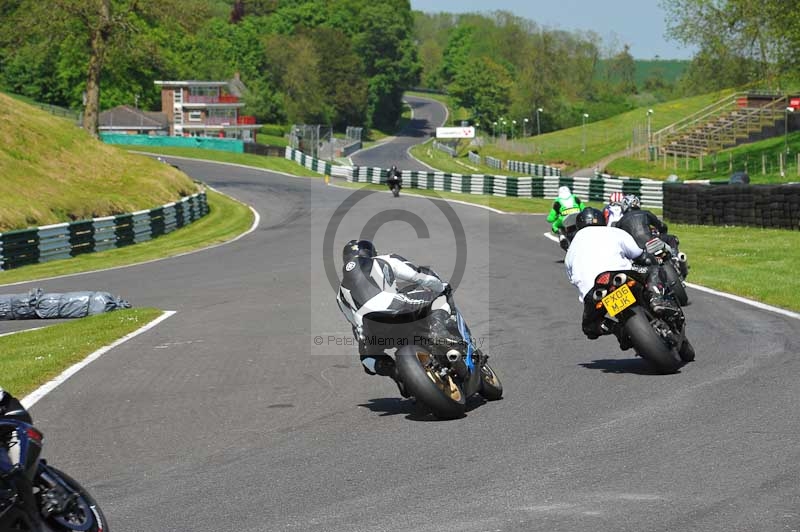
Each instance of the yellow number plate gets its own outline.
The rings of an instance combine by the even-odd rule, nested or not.
[[[627,285],[623,285],[606,296],[601,300],[604,306],[609,315],[614,316],[637,301]]]

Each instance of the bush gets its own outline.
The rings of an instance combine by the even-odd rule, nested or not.
[[[282,137],[288,134],[291,127],[287,125],[273,124],[265,124],[259,129],[259,133],[264,135],[278,137]]]

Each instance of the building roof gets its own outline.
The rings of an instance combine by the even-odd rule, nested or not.
[[[123,105],[101,112],[99,116],[99,127],[107,129],[136,129],[155,130],[162,129],[167,130],[169,126],[167,117],[165,113],[143,111],[127,105]]]
[[[172,81],[160,81],[158,80],[153,83],[160,86],[175,87],[196,86],[215,87],[223,87],[228,85],[228,82],[224,81],[210,81],[194,80]]]

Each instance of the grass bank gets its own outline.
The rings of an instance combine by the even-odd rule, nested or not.
[[[161,310],[150,308],[122,310],[83,318],[38,329],[0,336],[0,351],[3,355],[0,359],[0,374],[2,378],[0,385],[14,395],[21,398],[61,373],[65,369],[82,360],[88,355],[145,325],[162,314]]]
[[[18,101],[0,93],[0,184],[3,192],[0,196],[0,231],[100,217],[153,208],[198,192],[198,186],[185,174],[149,158],[141,157],[91,138],[86,131],[77,127],[72,120],[56,117],[42,110]]]

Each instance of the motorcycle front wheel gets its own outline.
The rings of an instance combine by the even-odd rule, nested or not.
[[[684,306],[688,304],[688,296],[684,285],[677,270],[671,262],[667,262],[662,266],[666,277],[666,283],[680,305]]]
[[[442,376],[435,358],[423,348],[416,346],[403,346],[396,352],[396,364],[401,378],[409,394],[428,407],[437,418],[444,419],[456,419],[464,416],[466,405],[466,398],[460,384],[453,380],[451,376]]]
[[[75,480],[67,474],[52,466],[46,465],[49,474],[60,479],[73,493],[77,494],[77,498],[69,504],[64,512],[51,514],[46,520],[48,527],[55,532],[108,532],[107,522],[102,511],[92,496]],[[47,486],[40,486],[41,489],[47,489]]]
[[[479,394],[487,400],[489,401],[493,401],[501,399],[503,392],[503,386],[493,369],[486,362],[481,368],[481,384]]]
[[[682,361],[676,350],[668,346],[654,329],[649,320],[644,310],[635,306],[632,310],[633,314],[624,322],[624,333],[628,335],[636,351],[641,357],[650,362],[662,373],[667,374],[676,372],[682,366]]]

